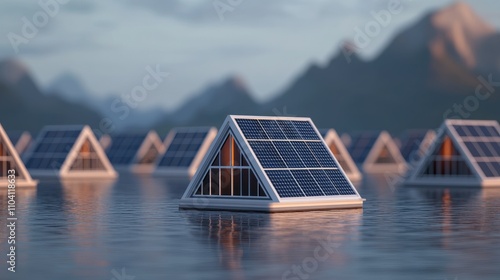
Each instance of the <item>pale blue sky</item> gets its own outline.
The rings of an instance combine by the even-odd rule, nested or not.
[[[149,95],[142,108],[157,104],[170,110],[192,94],[212,83],[217,82],[232,74],[237,74],[243,78],[256,97],[261,100],[270,98],[282,89],[311,62],[324,63],[335,53],[342,42],[354,36],[356,27],[362,27],[373,18],[371,12],[385,9],[390,0],[276,0],[272,1],[244,0],[193,0],[189,1],[171,0],[119,0],[110,1],[88,0],[69,0],[67,4],[61,4],[57,13],[25,44],[20,44],[17,56],[8,39],[9,32],[22,35],[23,17],[30,19],[39,12],[43,10],[38,1],[2,0],[0,4],[0,58],[16,56],[29,66],[40,85],[47,86],[56,77],[66,71],[74,72],[94,94],[119,93],[128,92],[143,79],[145,66],[160,64],[163,70],[170,72],[170,77]],[[403,11],[391,20],[362,52],[363,56],[369,58],[377,54],[397,31],[417,20],[425,13],[453,2],[449,0],[419,1],[402,0]],[[500,2],[496,0],[467,1],[479,15],[496,27],[500,28]],[[213,3],[221,7],[230,3],[240,3],[224,13],[223,20],[218,15]],[[52,2],[58,0],[42,0],[42,2]]]

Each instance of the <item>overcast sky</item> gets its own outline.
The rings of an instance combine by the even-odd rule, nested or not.
[[[58,5],[55,14],[44,24],[40,1],[54,4],[56,0],[1,0],[0,5],[0,58],[16,56],[29,66],[35,78],[42,87],[47,87],[53,79],[65,72],[73,72],[95,94],[124,93],[141,83],[148,65],[160,65],[161,69],[170,73],[169,78],[153,91],[142,106],[160,105],[170,110],[187,97],[212,83],[218,82],[230,75],[236,74],[243,78],[255,97],[261,100],[270,98],[282,89],[311,62],[326,63],[337,51],[341,42],[354,36],[356,27],[362,28],[373,19],[372,12],[386,9],[390,0],[203,0],[103,0],[57,0],[68,3]],[[402,0],[403,12],[393,15],[389,25],[383,28],[367,47],[361,50],[363,57],[370,58],[377,54],[400,29],[416,21],[425,13],[453,2],[448,0],[418,1]],[[500,28],[500,0],[484,0],[480,1],[467,1],[479,15],[496,27]],[[13,49],[8,34],[23,35],[24,17],[31,22],[37,15],[41,26],[34,36],[18,44],[18,54]]]

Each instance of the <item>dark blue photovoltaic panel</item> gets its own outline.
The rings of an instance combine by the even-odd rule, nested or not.
[[[414,157],[418,156],[419,151],[420,147],[426,136],[428,132],[428,131],[423,130],[425,131],[413,131],[407,134],[402,140],[400,151],[404,159],[408,162],[409,162],[413,159],[417,159]]]
[[[246,138],[250,140],[251,139],[268,139],[268,138],[258,120],[242,119],[236,119],[236,121],[242,132],[245,137]]]
[[[128,165],[132,164],[138,151],[139,150],[147,135],[148,134],[122,134],[113,136],[111,143],[106,152],[107,155],[110,161],[113,165]]]
[[[322,143],[324,142],[307,142],[307,144],[312,153],[315,157],[321,166],[321,167],[328,168],[336,168],[338,167],[335,161],[327,147]]]
[[[478,161],[477,163],[483,172],[486,177],[499,177],[500,175],[500,163],[498,162],[492,162]]]
[[[210,128],[178,128],[164,155],[161,158],[158,165],[160,167],[179,167],[186,168],[190,166],[206,138],[209,132]]]
[[[304,140],[320,140],[320,138],[310,122],[306,121],[292,121],[293,125],[294,125],[301,136]]]
[[[333,184],[337,190],[341,195],[354,195],[356,194],[346,177],[344,176],[340,170],[334,170],[326,169],[323,171],[325,171],[328,177],[333,183]]]
[[[289,197],[304,197],[305,195],[297,184],[289,170],[266,170],[266,173],[277,192],[279,196],[284,198]]]
[[[347,195],[356,195],[348,180],[339,169],[334,158],[315,128],[309,121],[287,120],[260,120],[236,119],[237,123],[247,140],[257,159],[264,169],[279,196],[284,198],[301,197],[313,197]]]
[[[292,173],[295,179],[306,196],[323,196],[325,195],[322,191],[320,187],[316,182],[312,175],[310,174],[308,170],[291,170]]]
[[[321,188],[325,194],[326,195],[340,195],[339,193],[327,175],[324,170],[309,170],[314,178],[318,183]]]
[[[257,158],[263,167],[264,168],[285,168],[287,167],[280,156],[278,152],[275,148],[271,141],[248,141],[255,154]]]
[[[292,145],[289,141],[274,141],[273,143],[276,148],[278,152],[281,156],[286,164],[288,168],[304,168],[305,166],[302,161],[298,154],[295,151],[295,150]]]
[[[275,120],[259,120],[260,123],[265,132],[269,138],[270,139],[278,139],[276,140],[283,139],[287,139],[285,135]]]
[[[354,161],[359,164],[364,162],[369,153],[371,149],[375,143],[378,137],[378,133],[363,133],[365,134],[355,135],[351,137],[351,143],[348,149],[351,156]]]
[[[457,132],[459,136],[466,137],[499,137],[500,135],[500,134],[495,126],[487,125],[453,125],[453,127]]]
[[[297,142],[295,141],[290,143],[292,143],[292,145],[307,168],[317,168],[321,167],[320,163],[318,161],[309,148],[309,147],[306,142]]]
[[[75,129],[59,130],[50,130],[42,131],[40,137],[33,145],[32,152],[26,162],[26,167],[30,169],[55,170],[60,169],[66,158],[76,141],[81,132],[82,128]]]
[[[279,120],[277,120],[277,122],[279,126],[282,130],[287,138],[287,139],[294,140],[302,140],[302,137],[295,127],[291,121]]]

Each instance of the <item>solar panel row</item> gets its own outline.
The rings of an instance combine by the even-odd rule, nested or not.
[[[455,124],[453,127],[461,138],[458,140],[463,142],[465,146],[473,157],[471,160],[476,162],[486,177],[500,177],[500,143],[498,139],[500,136],[500,132],[496,126],[488,125],[461,125]]]
[[[351,156],[356,163],[360,163],[364,162],[368,155],[371,149],[375,143],[378,137],[378,133],[362,133],[364,134],[355,135],[351,136],[351,143],[348,149]]]
[[[243,119],[236,119],[236,122],[247,140],[257,159],[261,164],[280,197],[307,197],[341,195],[352,195],[356,194],[349,182],[338,168],[336,163],[330,152],[310,122],[306,121],[271,120]]]
[[[237,119],[236,121],[246,138],[250,140],[254,139],[267,140],[265,139],[280,140],[320,140],[320,136],[316,132],[309,122],[305,121],[270,120]]]
[[[500,133],[495,126],[487,125],[453,125],[459,136],[466,137],[500,137]]]
[[[356,194],[348,181],[341,172],[340,170],[324,169],[325,170],[317,169],[314,170],[300,169],[298,170],[266,170],[266,173],[274,186],[280,197],[305,197],[324,196],[347,195],[354,195]]]

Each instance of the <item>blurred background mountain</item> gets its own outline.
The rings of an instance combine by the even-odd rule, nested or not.
[[[120,94],[101,95],[90,91],[76,75],[68,71],[53,79],[48,87],[41,89],[35,82],[29,69],[16,59],[7,59],[0,63],[0,120],[7,129],[36,131],[45,124],[87,123],[95,127],[102,125],[102,119],[111,120],[116,130],[155,128],[164,134],[172,126],[205,125],[218,126],[228,114],[246,114],[311,116],[319,127],[334,127],[340,131],[348,131],[364,129],[387,129],[395,134],[407,128],[433,128],[438,126],[445,116],[480,119],[500,119],[500,33],[477,15],[467,3],[459,2],[428,13],[415,23],[400,31],[383,49],[377,56],[371,59],[362,58],[355,52],[359,49],[354,42],[347,42],[339,48],[332,46],[334,54],[326,64],[311,63],[271,99],[263,100],[257,98],[242,75],[230,75],[194,93],[176,108],[169,111],[158,104],[144,108],[130,108],[125,120],[113,109],[120,100]],[[490,96],[484,100],[478,99],[475,92],[479,86],[483,95],[490,91]],[[484,81],[494,81],[488,86]]]

